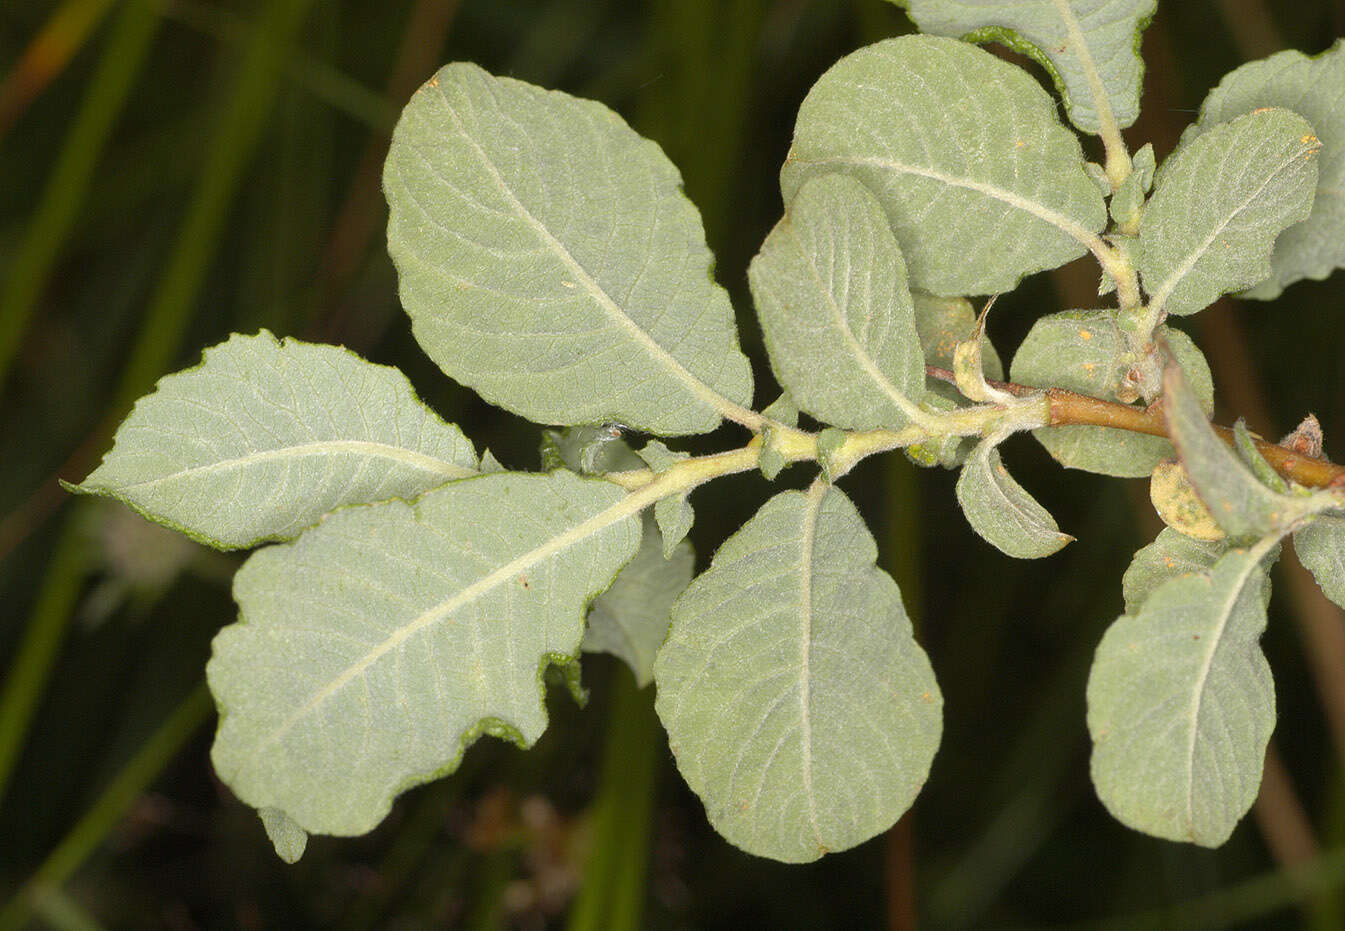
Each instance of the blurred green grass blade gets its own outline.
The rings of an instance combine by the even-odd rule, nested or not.
[[[63,246],[106,145],[112,127],[121,112],[161,20],[158,0],[128,0],[113,26],[109,42],[88,83],[88,91],[68,133],[32,219],[0,286],[0,393],[42,288]]]
[[[235,198],[246,161],[253,150],[270,113],[290,48],[290,40],[313,0],[277,0],[259,3],[261,13],[243,59],[238,63],[234,85],[206,154],[198,187],[172,255],[141,328],[141,335],[123,372],[121,384],[113,399],[113,415],[120,416],[173,362],[202,281],[216,251],[227,212]]]
[[[374,130],[390,136],[398,111],[385,96],[356,80],[324,61],[299,49],[291,49],[284,63],[286,73],[315,98],[344,113]],[[165,12],[165,16],[221,42],[236,46],[251,43],[262,24],[249,21],[221,6],[189,0],[177,0]]]
[[[100,432],[110,435],[114,423],[175,359],[203,278],[217,248],[226,213],[236,194],[247,157],[253,151],[276,94],[291,40],[312,0],[262,0],[262,15],[222,110],[215,135],[207,146],[198,188],[167,267],[156,290]],[[62,528],[53,559],[41,583],[34,610],[0,698],[0,797],[1,801],[64,636],[88,561],[79,540],[78,508]]]
[[[83,47],[89,35],[108,12],[112,0],[66,0],[48,18],[43,28],[28,44],[23,53],[0,83],[0,139],[30,104],[66,66],[75,53]]]
[[[651,844],[653,809],[662,739],[649,693],[641,693],[629,669],[623,664],[613,669],[613,684],[600,783],[593,809],[591,845],[577,898],[569,915],[568,931],[639,931],[648,887],[648,863]]]
[[[95,802],[52,851],[18,893],[0,911],[0,931],[24,927],[30,909],[39,909],[41,900],[57,893],[59,889],[103,842],[131,806],[171,761],[186,742],[209,717],[212,707],[204,682],[200,682],[176,708],[125,765]]]

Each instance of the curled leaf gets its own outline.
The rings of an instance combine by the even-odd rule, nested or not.
[[[964,464],[956,485],[957,498],[968,521],[977,533],[1002,552],[1017,558],[1038,558],[1051,555],[1074,538],[1060,531],[1053,517],[1014,480],[1002,463],[996,445],[1003,437],[990,437],[978,444]]]

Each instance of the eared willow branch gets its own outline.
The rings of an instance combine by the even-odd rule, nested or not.
[[[1047,426],[1082,425],[1100,426],[1168,438],[1169,434],[1160,404],[1141,408],[1114,401],[1105,400],[1058,388],[1048,388],[1044,393],[1049,402],[1050,417]],[[1258,450],[1278,472],[1301,485],[1309,487],[1324,487],[1335,482],[1345,482],[1345,467],[1325,460],[1304,455],[1282,446],[1258,439],[1254,441]],[[991,385],[1020,396],[1044,390],[1012,383],[990,381]],[[925,372],[931,377],[954,384],[953,372],[928,365]],[[1233,432],[1224,426],[1212,425],[1225,443],[1233,444]]]

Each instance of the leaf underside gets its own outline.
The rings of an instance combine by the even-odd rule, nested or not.
[[[1267,546],[1260,544],[1251,550],[1231,550],[1206,573],[1186,574],[1166,582],[1149,596],[1136,616],[1123,616],[1112,625],[1099,645],[1088,684],[1088,727],[1093,739],[1092,775],[1097,794],[1112,814],[1126,825],[1154,836],[1213,847],[1223,844],[1258,793],[1266,745],[1275,724],[1275,698],[1270,669],[1257,642],[1265,627],[1269,590]]]
[[[1100,192],[1086,174],[1077,137],[1058,122],[1054,102],[1028,74],[974,46],[951,39],[929,36],[905,36],[876,43],[841,59],[818,80],[799,109],[793,144],[781,173],[782,193],[787,204],[811,176],[839,172],[860,180],[881,202],[903,253],[912,287],[933,294],[950,296],[1007,292],[1026,274],[1060,265],[1085,252],[1081,239],[1102,229],[1107,213]]]
[[[979,443],[964,464],[956,485],[957,499],[970,525],[983,538],[1005,554],[1017,558],[1041,558],[1057,551],[1074,538],[1060,531],[1054,518],[1011,476],[1003,465],[996,445],[997,439],[993,437]]]
[[[1337,605],[1345,608],[1345,519],[1334,516],[1320,516],[1294,533],[1294,546],[1296,554],[1302,563],[1311,573],[1326,596]]]
[[[942,700],[926,656],[915,641],[894,581],[875,566],[876,545],[853,505],[838,489],[818,483],[808,492],[787,491],[777,495],[722,546],[709,569],[696,579],[674,606],[673,628],[656,661],[657,709],[683,777],[704,802],[709,820],[725,838],[748,852],[788,862],[805,862],[858,844],[889,827],[911,803],[926,778],[940,737]]]
[[[585,606],[636,552],[641,524],[625,505],[623,491],[608,483],[558,471],[548,474],[494,473],[437,488],[411,505],[398,501],[338,511],[293,543],[260,549],[240,570],[233,585],[241,620],[218,633],[206,674],[222,718],[211,755],[217,772],[241,799],[257,808],[276,808],[307,832],[346,835],[365,834],[385,816],[395,794],[455,769],[464,747],[483,731],[529,746],[546,728],[542,673],[549,662],[569,663],[579,652]]]
[[[639,136],[604,105],[489,74],[474,65],[458,63],[445,66],[411,98],[396,128],[383,175],[390,210],[389,249],[399,273],[401,297],[421,346],[445,372],[495,404],[542,423],[579,424],[615,421],[665,435],[708,432],[728,406],[751,404],[752,380],[748,361],[738,347],[733,311],[726,294],[711,278],[712,262],[698,213],[682,192],[680,175],[655,144]]]
[[[840,174],[815,177],[800,189],[750,265],[749,278],[773,370],[795,405],[822,421],[846,429],[901,428],[924,391],[924,362],[902,255],[880,205],[858,181]]]
[[[585,652],[606,652],[618,657],[630,667],[638,685],[642,688],[652,682],[654,661],[670,625],[672,604],[692,580],[694,568],[694,553],[689,542],[682,540],[665,559],[663,538],[652,515],[646,515],[640,547],[633,559],[623,567],[610,587],[592,603],[582,646]]]
[[[1229,549],[1227,543],[1196,540],[1171,528],[1163,528],[1153,542],[1137,551],[1123,578],[1123,591],[1126,613],[1135,615],[1150,595],[1170,579],[1194,573],[1208,573],[1213,564]]]
[[[1278,234],[1309,216],[1317,183],[1317,160],[1321,145],[1311,125],[1295,113],[1280,109],[1262,109],[1213,127],[1191,139],[1160,166],[1140,224],[1137,267],[1152,304],[1177,315],[1196,313],[1225,293],[1241,290],[1264,281],[1271,273],[1271,253]]]
[[[1330,49],[1313,58],[1296,51],[1285,51],[1242,66],[1229,73],[1203,102],[1199,121],[1183,135],[1183,145],[1201,133],[1228,120],[1261,107],[1285,107],[1307,119],[1322,144],[1313,209],[1307,219],[1288,228],[1276,238],[1270,276],[1243,293],[1246,298],[1275,299],[1289,284],[1302,279],[1323,279],[1345,264],[1345,95],[1338,90],[1345,85],[1345,41],[1337,40]]]
[[[264,330],[255,336],[237,335],[206,351],[200,366],[163,378],[153,393],[141,399],[116,434],[114,446],[94,472],[72,491],[115,497],[156,522],[178,529],[197,541],[223,549],[245,548],[267,540],[290,539],[338,507],[399,497],[409,499],[445,482],[474,475],[478,464],[472,445],[455,426],[443,422],[416,397],[409,381],[398,369],[368,363],[343,348],[277,339]]]
[[[1130,126],[1138,115],[1143,66],[1139,53],[1140,34],[1152,17],[1158,0],[1000,0],[990,3],[963,0],[893,0],[909,7],[910,16],[923,33],[956,37],[968,36],[977,41],[999,41],[1036,59],[1048,68],[1060,92],[1071,122],[1084,132],[1097,133],[1101,124],[1098,102],[1100,96],[1119,127]]]

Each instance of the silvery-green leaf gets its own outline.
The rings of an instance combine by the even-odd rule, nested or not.
[[[495,404],[542,423],[570,424],[620,422],[665,435],[708,432],[726,411],[751,402],[750,364],[738,347],[733,311],[726,294],[714,281],[700,217],[682,192],[680,175],[655,144],[638,136],[614,113],[600,104],[488,74],[474,65],[458,63],[445,66],[412,97],[396,127],[384,172],[384,189],[390,206],[389,250],[399,271],[401,296],[420,344],[441,369]]]
[[[751,263],[748,275],[772,368],[797,407],[824,422],[848,429],[898,428],[908,423],[924,390],[924,363],[902,256],[879,202],[857,181],[843,174],[817,176],[801,187]]]
[[[957,499],[970,525],[985,540],[1006,554],[1016,558],[1038,558],[1051,555],[1074,538],[1060,531],[1053,517],[1014,480],[1002,463],[996,446],[1002,437],[990,437],[978,444],[964,464],[956,485]]]
[[[293,864],[301,858],[308,840],[308,834],[282,811],[271,807],[262,807],[258,812],[268,837],[280,859],[286,863]]]
[[[1150,595],[1170,579],[1195,573],[1208,573],[1211,567],[1229,549],[1225,541],[1213,542],[1197,540],[1169,528],[1163,528],[1153,542],[1137,551],[1123,577],[1123,592],[1126,612],[1135,615]]]
[[[579,651],[587,602],[604,590],[637,549],[641,523],[621,488],[561,470],[548,474],[496,473],[446,485],[409,504],[397,501],[339,510],[294,541],[255,552],[238,573],[233,584],[241,620],[218,633],[206,674],[222,718],[212,752],[215,770],[242,800],[258,808],[275,807],[309,833],[352,835],[367,832],[383,818],[396,794],[454,769],[466,745],[484,732],[530,746],[545,729],[543,672],[550,663],[569,663]]]
[[[1105,116],[1122,128],[1131,125],[1138,114],[1143,65],[1139,56],[1140,34],[1153,16],[1157,0],[892,0],[900,5],[909,7],[910,15],[922,32],[981,41],[997,41],[1040,62],[1054,79],[1072,123],[1083,131],[1097,134]]]
[[[1132,170],[1139,178],[1142,193],[1148,194],[1151,189],[1156,166],[1156,157],[1151,143],[1146,143],[1134,153],[1132,160]]]
[[[1126,341],[1116,326],[1114,314],[1107,311],[1071,311],[1044,316],[1035,323],[1013,358],[1010,378],[1017,383],[1046,388],[1057,387],[1106,400],[1115,400],[1119,383],[1125,372]],[[1069,425],[1036,429],[1033,434],[1056,460],[1066,467],[1121,477],[1147,477],[1159,462],[1175,454],[1168,440],[1107,427]],[[1161,325],[1154,335],[1164,338],[1185,370],[1205,412],[1213,412],[1213,382],[1204,356],[1185,333]]]
[[[1256,438],[1252,435],[1243,419],[1239,417],[1233,428],[1235,450],[1243,461],[1262,484],[1274,491],[1287,494],[1290,490],[1288,483],[1274,468],[1256,446]]]
[[[1122,232],[1133,235],[1138,231],[1142,205],[1145,199],[1144,180],[1140,172],[1132,171],[1121,184],[1111,198],[1109,204],[1109,213]]]
[[[148,518],[221,550],[245,548],[267,540],[291,538],[338,507],[399,497],[408,499],[447,482],[475,474],[476,453],[457,427],[445,423],[419,401],[406,377],[399,370],[366,362],[343,348],[277,339],[264,330],[255,336],[236,335],[205,352],[201,365],[161,379],[154,392],[142,398],[117,431],[114,446],[97,469],[71,491],[117,498]]]
[[[664,557],[664,541],[652,517],[646,517],[640,547],[634,558],[621,569],[611,587],[592,603],[582,647],[586,652],[608,652],[620,658],[630,667],[639,686],[644,687],[652,681],[654,660],[668,632],[672,604],[692,579],[695,556],[689,542],[684,540],[673,548],[671,556]]]
[[[1265,280],[1271,273],[1270,257],[1276,238],[1283,230],[1307,217],[1312,207],[1318,177],[1317,156],[1322,146],[1312,127],[1299,115],[1284,109],[1261,109],[1213,127],[1191,139],[1158,168],[1152,196],[1145,207],[1139,231],[1138,270],[1152,305],[1180,315],[1198,312],[1224,293],[1240,290]]]
[[[1306,498],[1276,493],[1265,486],[1213,430],[1197,398],[1187,385],[1180,366],[1170,363],[1164,370],[1164,411],[1171,438],[1183,468],[1196,491],[1214,519],[1234,543],[1257,539],[1275,531],[1287,528],[1306,514],[1317,508]]]
[[[675,547],[685,538],[694,522],[694,512],[686,494],[665,496],[654,504],[654,515],[662,537],[664,559],[672,559]],[[687,452],[673,451],[657,440],[651,440],[638,454],[657,474],[665,471],[676,463],[689,457]]]
[[[1309,57],[1297,51],[1284,51],[1231,71],[1203,102],[1199,122],[1187,130],[1182,143],[1227,120],[1260,107],[1283,107],[1304,116],[1322,142],[1315,199],[1308,219],[1288,228],[1276,238],[1270,276],[1243,293],[1247,298],[1274,299],[1287,285],[1302,279],[1323,279],[1345,264],[1345,95],[1338,90],[1345,85],[1345,41],[1339,40],[1319,56]]]
[[[925,780],[940,738],[942,699],[926,656],[916,642],[893,579],[874,565],[878,549],[854,506],[840,490],[817,482],[808,492],[786,491],[775,496],[719,550],[710,568],[695,580],[674,606],[672,629],[655,665],[657,708],[681,772],[705,805],[710,822],[727,840],[752,853],[788,862],[804,862],[857,845],[889,827],[911,803]]]
[[[988,294],[1012,290],[1022,275],[1059,266],[1083,253],[1088,240],[1106,224],[1106,208],[1101,194],[1087,175],[1077,137],[1058,122],[1055,103],[1027,73],[966,42],[931,36],[905,36],[876,43],[841,59],[817,81],[800,108],[793,143],[780,177],[787,204],[811,176],[839,172],[858,178],[881,202],[904,256],[912,288],[943,295]]]
[[[1302,563],[1311,573],[1327,597],[1336,604],[1345,607],[1345,519],[1333,516],[1319,516],[1310,523],[1295,532],[1294,539],[1295,552]]]
[[[795,428],[798,424],[799,411],[797,406],[787,392],[783,392],[777,400],[768,405],[762,412],[763,416]]]
[[[1275,724],[1275,699],[1270,670],[1258,642],[1266,624],[1271,543],[1263,540],[1250,550],[1231,550],[1207,572],[1178,576],[1151,593],[1135,616],[1123,616],[1110,627],[1098,648],[1088,683],[1088,727],[1093,740],[1092,777],[1097,793],[1110,812],[1124,824],[1157,837],[1215,847],[1223,843],[1257,796],[1266,745]]]

